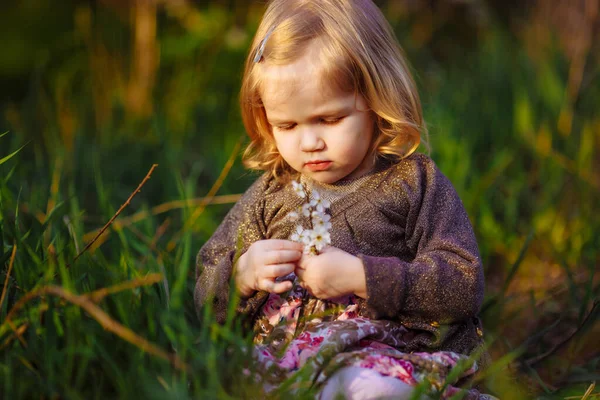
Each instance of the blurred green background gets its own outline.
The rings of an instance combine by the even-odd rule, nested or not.
[[[192,302],[194,256],[235,200],[258,175],[243,170],[238,153],[246,142],[237,99],[244,58],[264,8],[264,2],[239,0],[96,0],[4,0],[0,6],[0,136],[0,173],[0,397],[102,398],[106,396],[171,398],[243,396],[252,383],[226,384],[245,355],[230,349],[245,342],[234,323],[222,328],[197,321]],[[493,364],[482,385],[501,398],[578,398],[599,396],[600,354],[598,314],[600,246],[600,6],[596,0],[518,1],[376,0],[394,29],[414,70],[429,127],[432,157],[457,188],[475,228],[486,273],[486,299],[482,312]],[[161,273],[161,282],[123,291],[94,302],[119,323],[189,363],[194,373],[189,374],[110,333],[69,301],[36,296],[8,322],[8,311],[29,292],[53,284],[79,294],[141,278],[151,273]],[[134,191],[154,163],[159,165],[145,185],[102,237],[80,259],[75,257]],[[14,157],[3,159],[24,146]]]

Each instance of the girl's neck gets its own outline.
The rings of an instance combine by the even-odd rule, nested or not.
[[[357,177],[347,177],[330,184],[320,182],[303,175],[300,176],[300,182],[307,188],[309,193],[316,189],[319,192],[320,196],[333,203],[343,198],[347,195],[356,191],[376,172],[376,169],[372,169]]]

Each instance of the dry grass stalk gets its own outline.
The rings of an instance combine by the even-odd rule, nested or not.
[[[575,331],[571,333],[568,337],[562,340],[557,344],[550,349],[543,353],[524,361],[524,363],[531,367],[555,353],[564,346],[568,343],[570,343],[575,336],[579,334],[584,327],[589,322],[591,317],[595,315],[596,308],[600,306],[600,301],[595,301],[591,309],[586,317],[579,325]]]
[[[14,244],[9,263],[9,266],[6,275],[5,281],[0,299],[0,310],[2,307],[2,305],[7,292],[7,289],[10,276],[11,272],[14,262],[16,254],[17,246],[15,242]]]
[[[122,291],[139,287],[151,285],[160,282],[164,277],[160,274],[156,273],[152,273],[144,277],[134,280],[122,283],[106,288],[102,288],[86,294],[82,296],[87,298],[95,303],[97,303],[104,299],[104,297]]]
[[[113,229],[118,230],[142,221],[151,216],[156,216],[170,211],[187,207],[195,207],[203,204],[210,205],[232,204],[236,202],[241,198],[242,194],[231,194],[225,195],[212,196],[209,200],[208,196],[198,198],[182,200],[176,200],[163,203],[153,207],[149,210],[141,210],[130,216],[123,217],[113,222]],[[42,225],[46,219],[46,214],[40,211],[33,213],[27,204],[20,204],[18,209],[22,212],[31,215]],[[90,241],[97,235],[97,231],[96,230],[84,234],[83,239],[84,242]],[[105,241],[111,231],[105,231],[96,242],[96,243]],[[70,222],[64,221],[70,227]],[[78,242],[75,246],[78,247]]]
[[[596,394],[592,393],[594,390],[596,386],[596,382],[592,382],[586,391],[583,396],[572,396],[564,397],[564,400],[585,400],[600,397],[600,393],[596,393]]]
[[[155,251],[156,249],[156,243],[157,245],[159,239],[165,234],[171,222],[170,218],[167,218],[157,229],[155,234],[150,245],[150,249]]]
[[[24,332],[24,328],[22,331],[15,326],[14,323],[6,318],[6,322],[14,332],[13,335],[17,338],[26,349],[27,345],[27,344],[25,340],[22,336],[22,332]]]
[[[128,227],[149,217],[165,213],[172,210],[188,207],[193,207],[205,205],[229,204],[237,202],[241,198],[241,194],[232,194],[230,195],[224,195],[208,197],[208,196],[194,199],[178,200],[167,202],[154,207],[149,210],[142,210],[130,216],[121,218],[113,222],[113,229],[117,230]],[[101,243],[107,239],[111,232],[106,230],[97,241]],[[83,240],[86,241],[91,240],[96,233],[96,231],[84,234]]]
[[[592,396],[592,392],[594,391],[596,384],[595,382],[592,382],[585,393],[581,400],[585,400]],[[597,396],[599,395],[594,395]]]
[[[25,323],[22,325],[14,331],[13,335],[7,338],[0,346],[0,351],[7,347],[15,338],[19,338],[19,339],[23,345],[23,342],[22,335],[29,326],[29,323]],[[12,329],[12,324],[11,327]]]
[[[100,229],[96,235],[85,247],[82,251],[77,254],[77,255],[71,263],[73,263],[94,244],[94,243],[113,222],[124,209],[128,206],[135,195],[141,191],[141,189],[150,178],[154,170],[159,164],[153,164],[151,168],[143,180],[125,202],[121,206],[118,210],[108,222]]]
[[[167,251],[172,251],[182,235],[182,233],[190,229],[203,212],[208,204],[210,204],[212,200],[222,185],[229,173],[241,148],[243,137],[240,137],[223,168],[219,176],[205,197],[204,196],[205,201],[201,203],[184,225],[183,229],[171,239],[167,246]]]
[[[127,328],[113,319],[91,300],[85,295],[77,295],[69,292],[61,287],[55,286],[47,286],[30,292],[26,294],[15,304],[6,317],[4,324],[9,324],[12,317],[28,302],[38,297],[46,295],[51,295],[59,297],[82,308],[104,328],[137,347],[141,350],[152,355],[170,362],[175,368],[185,371],[189,371],[190,367],[179,358],[176,354],[172,354],[165,351]]]
[[[145,264],[152,253],[157,253],[157,259],[161,261],[161,254],[160,250],[158,250],[156,246],[159,240],[166,232],[171,222],[171,218],[167,218],[157,229],[152,239],[149,244],[149,249],[151,253],[147,253],[140,262],[141,264]],[[163,279],[166,281],[166,273],[164,273]],[[130,230],[133,227],[129,227]],[[168,287],[167,290],[168,293]]]

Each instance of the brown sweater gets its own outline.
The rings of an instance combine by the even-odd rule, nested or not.
[[[386,319],[399,321],[414,332],[414,337],[407,344],[405,351],[425,351],[448,350],[469,354],[481,344],[482,331],[477,315],[483,299],[484,283],[482,268],[474,233],[461,201],[449,181],[439,170],[431,159],[421,154],[415,154],[391,166],[381,165],[354,191],[332,204],[330,210],[332,227],[331,232],[332,245],[361,258],[365,268],[368,298],[360,304],[364,315],[374,319]],[[287,216],[303,202],[293,191],[290,185],[281,185],[265,173],[247,191],[229,213],[211,238],[202,248],[197,257],[197,280],[194,297],[197,311],[211,298],[218,321],[224,321],[228,306],[230,279],[234,262],[253,242],[264,239],[288,239],[296,225]],[[268,293],[258,292],[238,305],[238,312],[243,313],[252,325]]]

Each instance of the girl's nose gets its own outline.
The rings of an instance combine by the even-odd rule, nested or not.
[[[313,152],[323,150],[325,146],[325,142],[319,133],[314,128],[310,127],[302,131],[301,144],[301,151],[308,152]]]

